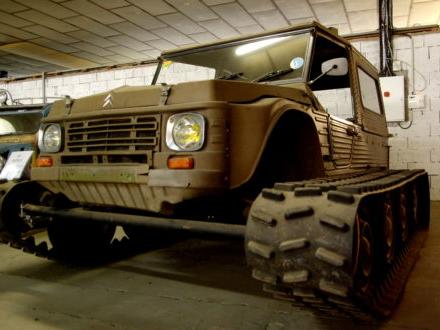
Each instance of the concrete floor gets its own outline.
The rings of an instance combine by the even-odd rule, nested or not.
[[[253,280],[245,266],[242,243],[235,241],[206,241],[195,239],[177,243],[172,246],[139,255],[101,267],[91,268],[68,266],[29,255],[0,244],[0,329],[208,329],[212,330],[229,329],[263,329],[267,330],[290,329],[439,329],[440,322],[440,202],[433,202],[432,207],[432,224],[429,237],[408,282],[403,298],[396,312],[390,320],[381,324],[356,324],[348,320],[336,320],[318,317],[306,311],[296,309],[287,302],[274,300],[261,292],[259,284]]]

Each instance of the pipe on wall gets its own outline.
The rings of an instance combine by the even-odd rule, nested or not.
[[[392,41],[393,29],[392,0],[379,0],[379,31],[380,53],[380,76],[394,76],[393,67],[393,52]]]

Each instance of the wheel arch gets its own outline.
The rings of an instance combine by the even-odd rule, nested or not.
[[[310,114],[304,111],[292,108],[288,108],[281,112],[272,121],[250,172],[241,186],[251,186],[258,189],[272,185],[274,182],[303,180],[321,176],[325,174],[320,142],[316,125]]]

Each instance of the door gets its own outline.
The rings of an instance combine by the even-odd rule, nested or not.
[[[321,105],[328,115],[328,140],[330,152],[330,158],[335,168],[347,168],[351,166],[353,158],[353,149],[360,130],[360,128],[356,122],[356,116],[352,86],[351,76],[349,72],[352,63],[347,46],[318,34],[316,37],[312,56],[310,74],[309,86]],[[328,63],[338,63],[342,68],[344,60],[346,70],[338,73],[328,69]],[[335,67],[331,64],[330,68]]]

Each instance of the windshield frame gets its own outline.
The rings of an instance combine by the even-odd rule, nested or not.
[[[228,42],[211,44],[194,48],[180,50],[174,51],[176,52],[162,54],[158,59],[158,63],[152,80],[151,85],[156,85],[158,79],[164,62],[166,60],[171,60],[176,57],[218,49],[229,47],[237,46],[270,38],[283,37],[309,33],[309,40],[305,52],[305,62],[301,77],[295,78],[259,82],[245,81],[248,83],[283,85],[291,83],[307,81],[309,73],[310,59],[313,47],[316,28],[311,27],[302,29],[280,32],[279,33],[260,35],[238,40],[233,40]]]

